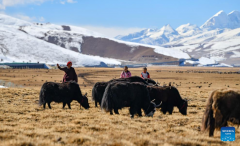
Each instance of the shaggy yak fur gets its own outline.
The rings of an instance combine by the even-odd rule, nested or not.
[[[58,103],[62,102],[63,104],[63,109],[67,103],[68,106],[70,110],[71,108],[70,103],[74,100],[78,101],[85,109],[88,109],[89,107],[88,99],[85,94],[83,97],[79,86],[76,82],[57,83],[51,82],[47,82],[43,84],[40,93],[39,99],[39,103],[40,107],[42,104],[45,109],[46,103],[47,103],[49,108],[51,109],[50,103],[53,101],[57,102]]]
[[[145,80],[140,77],[136,76],[132,76],[134,77],[124,78],[114,79],[107,82],[98,82],[93,86],[92,93],[92,100],[95,101],[95,107],[97,107],[97,104],[101,105],[102,98],[106,87],[107,87],[108,83],[115,82],[138,82],[142,83],[146,85],[148,85],[148,84]],[[150,83],[154,82],[156,81],[151,80]]]
[[[149,91],[151,99],[152,100],[157,104],[161,103],[161,110],[165,115],[167,111],[170,114],[172,114],[174,106],[176,106],[179,110],[179,112],[183,115],[187,115],[187,112],[188,102],[186,99],[182,99],[180,95],[178,90],[174,87],[170,86],[166,86],[162,87],[158,86],[147,86],[147,88]]]
[[[129,111],[131,115],[131,118],[133,118],[135,113],[138,113],[139,116],[143,116],[142,115],[141,109],[143,109],[145,113],[146,116],[153,116],[155,109],[156,105],[152,102],[150,100],[149,93],[145,85],[141,83],[120,82],[111,82],[113,83],[109,83],[104,93],[101,105],[101,108],[105,110],[106,112],[110,112],[111,116],[113,113],[112,111],[113,109],[115,114],[119,114],[118,109],[120,109],[124,107],[130,107]]]
[[[213,136],[215,128],[221,129],[219,128],[224,127],[228,126],[227,125],[228,120],[229,121],[235,124],[239,124],[240,116],[240,92],[239,90],[227,89],[221,89],[213,91],[208,100],[205,112],[202,119],[202,131],[209,130],[209,136]]]

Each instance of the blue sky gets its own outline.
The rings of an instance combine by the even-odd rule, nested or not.
[[[0,0],[0,11],[3,13],[26,20],[36,22],[49,22],[59,24],[68,24],[80,26],[100,32],[110,36],[114,36],[118,34],[125,34],[138,31],[144,28],[160,28],[164,25],[169,24],[174,28],[176,28],[182,24],[191,23],[200,26],[208,19],[220,10],[222,10],[228,13],[234,10],[240,10],[240,0]]]

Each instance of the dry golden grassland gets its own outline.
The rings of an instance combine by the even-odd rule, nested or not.
[[[238,68],[202,68],[180,67],[151,67],[149,71],[152,79],[157,80],[163,85],[163,83],[175,82],[183,98],[187,97],[192,100],[189,101],[188,114],[187,116],[180,115],[176,106],[172,115],[163,115],[158,109],[153,117],[136,117],[131,119],[127,108],[120,110],[120,115],[111,115],[100,110],[100,108],[95,108],[94,104],[91,100],[91,89],[95,82],[102,81],[107,81],[114,78],[118,78],[122,69],[88,68],[77,68],[76,72],[80,74],[79,83],[83,94],[87,92],[89,96],[90,109],[86,110],[80,107],[76,101],[72,102],[72,109],[62,109],[62,104],[52,103],[52,109],[44,108],[37,105],[38,101],[40,89],[42,84],[47,81],[51,81],[60,82],[64,73],[61,70],[27,69],[22,70],[18,69],[0,69],[0,80],[15,83],[15,87],[0,89],[0,146],[15,145],[25,146],[42,145],[53,145],[57,146],[68,145],[112,145],[110,146],[131,145],[142,146],[151,145],[239,145],[240,141],[240,130],[236,127],[236,142],[222,142],[220,139],[220,131],[217,130],[214,137],[209,138],[207,133],[200,132],[201,126],[201,122],[207,99],[212,90],[223,88],[234,88],[239,89],[240,85],[240,74],[191,73],[176,73],[177,70],[184,71],[190,70],[197,71],[220,71],[224,72],[233,71],[238,71]],[[140,75],[142,69],[130,69],[133,75]],[[19,89],[19,85],[24,86]]]

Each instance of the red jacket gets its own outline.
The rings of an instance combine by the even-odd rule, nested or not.
[[[78,82],[78,78],[74,68],[71,67],[71,68],[66,67],[62,68],[59,66],[58,68],[63,71],[65,72],[65,74],[63,78],[63,82],[72,81]]]

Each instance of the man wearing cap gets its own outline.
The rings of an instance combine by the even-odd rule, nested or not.
[[[58,65],[60,64],[57,64],[57,67],[61,70],[65,72],[65,74],[63,78],[63,82],[73,81],[78,82],[78,78],[74,68],[72,67],[72,63],[70,60],[67,64],[67,67],[62,68]]]

